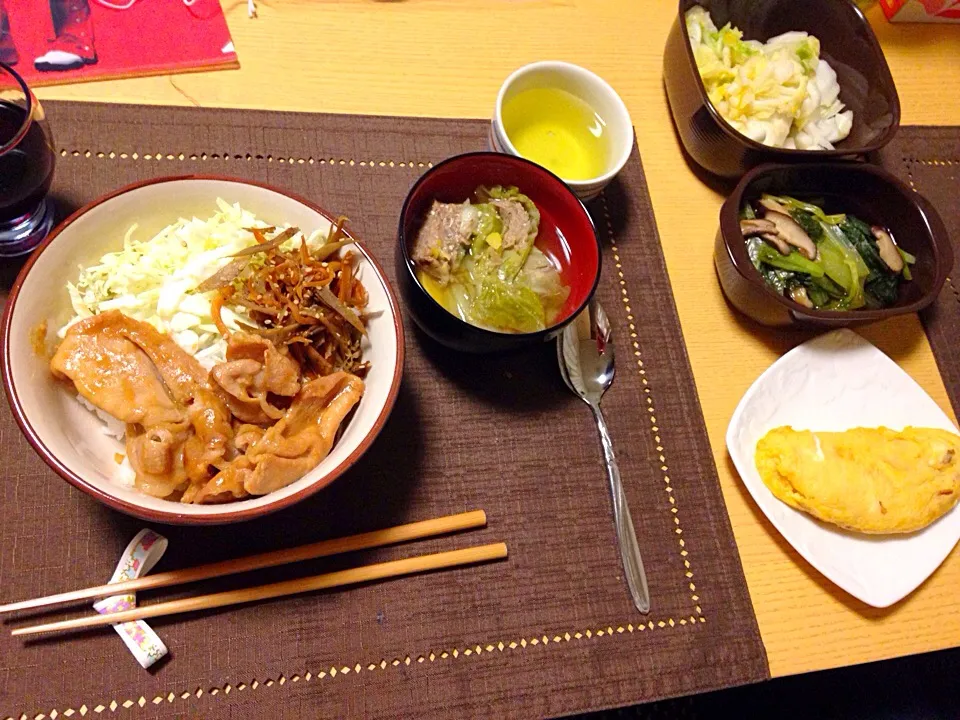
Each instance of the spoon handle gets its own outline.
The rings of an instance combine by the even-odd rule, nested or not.
[[[634,527],[622,485],[620,473],[614,452],[612,440],[599,404],[590,403],[600,435],[610,486],[618,544],[628,586],[635,606],[643,614],[649,613],[650,609],[649,589]]]

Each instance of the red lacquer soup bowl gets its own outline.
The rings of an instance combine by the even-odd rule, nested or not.
[[[481,353],[509,350],[553,339],[590,302],[599,280],[601,263],[600,245],[593,222],[583,204],[561,180],[543,167],[524,159],[491,152],[476,152],[452,157],[431,168],[414,184],[402,208],[399,225],[396,267],[401,296],[411,317],[425,333],[445,346],[461,351]],[[540,213],[539,232],[535,243],[559,268],[562,281],[571,290],[558,316],[545,329],[527,333],[500,332],[473,325],[448,311],[428,293],[418,278],[411,254],[414,242],[433,202],[461,203],[471,198],[479,186],[516,186],[534,202]]]

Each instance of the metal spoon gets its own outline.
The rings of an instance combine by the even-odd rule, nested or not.
[[[611,438],[600,405],[601,398],[613,381],[615,373],[612,334],[607,316],[600,305],[595,301],[563,330],[557,341],[557,353],[561,373],[567,386],[591,407],[599,432],[610,485],[618,544],[625,575],[634,604],[641,613],[646,614],[650,611],[649,591],[635,531],[623,489]]]

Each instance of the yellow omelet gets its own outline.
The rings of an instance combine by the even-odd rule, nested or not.
[[[797,431],[790,427],[778,427],[768,432],[756,445],[755,462],[762,480],[778,499],[823,520],[851,530],[878,534],[911,532],[925,527],[954,507],[960,496],[960,436],[940,429],[908,427],[899,432],[886,428],[855,428],[842,432]]]

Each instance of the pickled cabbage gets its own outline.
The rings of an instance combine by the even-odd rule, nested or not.
[[[769,146],[804,150],[827,150],[848,136],[852,128],[853,114],[839,99],[840,90],[836,73],[826,60],[820,59],[820,44],[817,38],[804,32],[789,32],[770,39],[765,44],[755,40],[743,40],[742,32],[728,24],[718,30],[708,11],[695,5],[685,14],[688,36],[702,81],[712,104],[729,124],[743,135]]]

